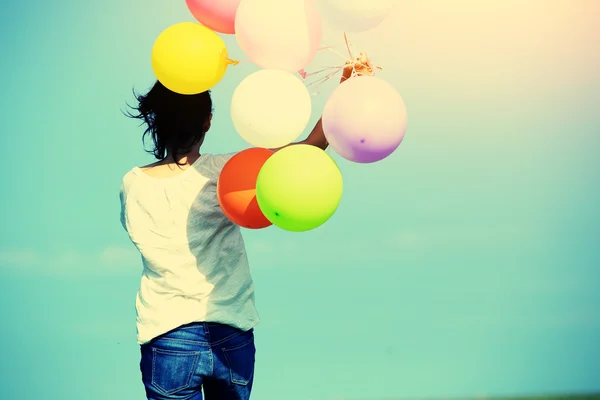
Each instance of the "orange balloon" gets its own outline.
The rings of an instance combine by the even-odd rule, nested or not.
[[[256,197],[256,184],[258,175],[263,165],[274,153],[270,150],[262,148],[250,148],[237,154],[230,159],[223,168],[217,183],[217,196],[223,212],[231,221],[240,226],[251,229],[260,229],[273,225],[264,215],[260,209]]]

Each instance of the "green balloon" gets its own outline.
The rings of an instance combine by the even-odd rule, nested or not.
[[[278,151],[265,162],[258,175],[256,186],[256,196],[258,204],[265,217],[276,226],[287,231],[302,232],[317,228],[326,222],[335,212],[341,200],[343,188],[343,182],[341,173],[335,161],[326,152],[314,146],[301,144],[286,147]]]

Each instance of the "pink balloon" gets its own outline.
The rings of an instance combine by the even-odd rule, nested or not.
[[[241,49],[252,62],[262,68],[269,69],[278,69],[290,72],[296,72],[303,69],[312,61],[321,45],[322,31],[322,21],[316,5],[316,0],[243,0],[237,10],[235,24],[236,38]]]
[[[235,18],[236,12],[241,0],[186,0],[186,4],[193,15],[200,23],[217,32],[228,34],[235,34]]]
[[[327,101],[322,117],[323,130],[330,145],[339,155],[351,161],[359,163],[372,163],[386,158],[397,149],[404,137],[407,126],[407,113],[405,105],[399,93],[387,82],[373,76],[358,76],[347,80],[334,89]]]

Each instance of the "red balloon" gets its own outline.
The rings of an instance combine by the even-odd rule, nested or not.
[[[186,0],[186,3],[193,16],[202,24],[214,31],[225,34],[235,34],[235,18],[236,12],[241,0]]]
[[[264,215],[260,209],[256,197],[256,184],[258,175],[262,167],[269,157],[274,154],[271,150],[260,148],[251,148],[238,153],[227,162],[223,168],[217,183],[217,196],[223,212],[231,221],[240,226],[251,229],[260,229],[273,225]]]

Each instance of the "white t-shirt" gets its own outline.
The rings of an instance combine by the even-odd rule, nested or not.
[[[131,240],[140,252],[143,266],[140,288],[136,300],[138,344],[144,344],[158,336],[182,325],[193,322],[219,322],[247,331],[260,322],[255,306],[254,289],[244,244],[240,229],[225,216],[220,207],[216,193],[217,180],[223,167],[234,154],[218,155],[202,154],[195,163],[177,176],[166,178],[151,177],[136,166],[124,176],[121,189],[121,221]]]

